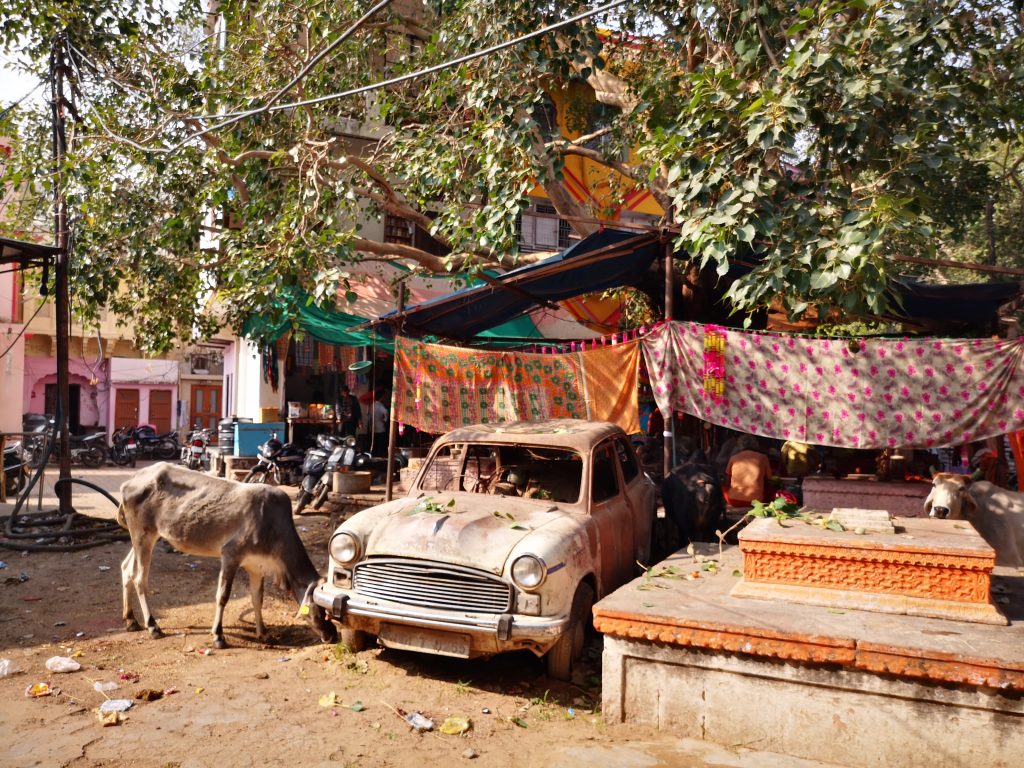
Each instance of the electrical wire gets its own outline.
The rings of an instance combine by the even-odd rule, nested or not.
[[[145,152],[156,154],[173,154],[191,141],[206,134],[235,123],[245,118],[268,112],[275,112],[315,105],[356,95],[395,85],[445,70],[506,49],[561,28],[611,10],[625,4],[631,0],[614,0],[609,3],[518,37],[481,50],[400,76],[344,91],[304,100],[278,104],[267,103],[255,109],[245,111],[189,116],[191,120],[229,119],[191,134],[176,144],[169,147],[145,147],[112,131],[100,120],[100,126],[110,137]],[[298,81],[294,80],[288,87]],[[81,56],[81,52],[74,49]]]
[[[25,332],[28,326],[46,303],[47,297],[43,297],[36,309],[28,320],[24,323],[19,331],[14,338],[2,352],[0,352],[0,361],[13,349],[13,347]]]
[[[44,80],[40,80],[35,86],[9,106],[0,111],[0,120],[4,119],[8,114],[16,108],[24,101],[32,95],[47,82]]]

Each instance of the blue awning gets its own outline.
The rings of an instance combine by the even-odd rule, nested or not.
[[[374,322],[379,332],[389,337],[398,334],[413,336],[432,335],[451,339],[468,340],[486,330],[502,324],[542,304],[636,283],[653,261],[664,253],[664,246],[658,233],[639,234],[606,228],[582,240],[556,256],[507,272],[485,283],[476,284],[446,296],[383,315]]]

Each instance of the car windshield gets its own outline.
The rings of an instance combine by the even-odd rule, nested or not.
[[[467,442],[446,444],[436,452],[425,469],[419,486],[422,491],[462,491],[496,495],[514,496],[567,503],[576,503],[580,496],[583,463],[581,455],[576,451],[552,447]]]

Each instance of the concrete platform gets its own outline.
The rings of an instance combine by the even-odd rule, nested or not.
[[[603,714],[610,722],[632,722],[655,726],[683,738],[697,738],[852,766],[904,766],[908,768],[940,768],[944,766],[1018,766],[1024,755],[1024,577],[997,567],[991,580],[995,601],[1012,624],[1003,626],[732,597],[730,593],[740,580],[741,557],[738,548],[728,548],[714,575],[681,551],[596,604],[593,623],[605,636],[603,668]],[[717,548],[708,544],[706,553],[717,559]]]

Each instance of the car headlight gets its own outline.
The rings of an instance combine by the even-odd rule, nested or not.
[[[359,558],[361,553],[360,541],[356,535],[347,531],[341,531],[332,538],[330,546],[330,553],[332,558],[341,565],[349,566],[356,562]]]
[[[511,570],[512,579],[517,586],[525,590],[532,590],[538,588],[545,580],[547,573],[547,567],[543,560],[533,555],[522,555],[513,562]]]

